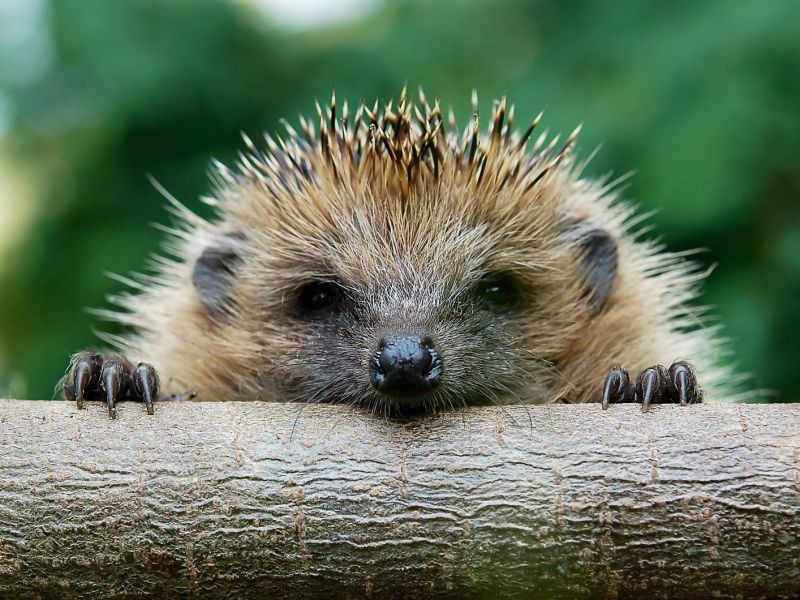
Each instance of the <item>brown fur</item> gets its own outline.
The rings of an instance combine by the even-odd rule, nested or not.
[[[488,133],[478,134],[478,114],[460,135],[451,115],[446,123],[437,103],[429,106],[421,92],[417,104],[408,101],[404,90],[396,108],[359,108],[352,122],[345,107],[339,119],[334,99],[324,113],[319,107],[320,132],[301,119],[301,134],[289,126],[286,140],[268,139],[264,153],[250,143],[235,172],[217,164],[215,198],[211,199],[219,217],[208,223],[170,199],[182,222],[172,232],[171,250],[178,260],[158,259],[158,274],[131,282],[139,293],[115,299],[126,312],[104,314],[133,327],[133,334],[111,340],[131,361],[148,361],[158,369],[165,392],[197,389],[201,398],[361,402],[380,407],[384,400],[370,388],[366,367],[380,335],[398,331],[424,331],[435,339],[444,361],[443,383],[429,403],[442,406],[478,401],[545,403],[600,401],[603,379],[610,368],[620,363],[634,374],[651,365],[683,359],[693,362],[707,399],[717,398],[728,373],[709,363],[720,347],[713,328],[701,328],[700,310],[688,308],[704,275],[678,254],[664,253],[652,242],[640,241],[631,230],[638,221],[629,205],[618,200],[612,184],[583,178],[571,151],[577,131],[559,148],[558,141],[529,137],[539,118],[521,133],[512,129],[513,107],[508,111],[505,100],[496,103]],[[241,263],[237,265],[223,319],[212,319],[192,286],[192,267],[206,248],[224,235],[243,231]],[[607,303],[598,314],[587,298],[580,273],[581,249],[576,237],[569,235],[569,222],[601,227],[617,240],[618,268]],[[292,313],[297,291],[306,282],[332,279],[344,284],[358,304],[360,317],[327,325],[309,324]],[[484,273],[511,272],[524,285],[525,301],[515,313],[487,316],[463,305],[466,292]]]

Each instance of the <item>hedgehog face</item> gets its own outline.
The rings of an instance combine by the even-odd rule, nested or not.
[[[214,239],[194,262],[193,281],[205,319],[213,321],[221,339],[238,339],[250,358],[235,362],[248,370],[236,373],[235,385],[246,394],[262,393],[298,401],[358,403],[394,413],[478,403],[506,402],[537,394],[536,402],[558,400],[548,396],[553,378],[561,378],[556,365],[576,341],[574,332],[607,303],[616,273],[616,243],[610,232],[592,226],[587,215],[570,213],[570,197],[587,193],[587,187],[569,167],[568,153],[574,134],[560,150],[539,140],[533,153],[525,153],[525,143],[539,118],[520,136],[503,123],[506,102],[496,105],[489,138],[478,136],[476,120],[462,135],[443,133],[441,112],[423,103],[425,114],[413,122],[403,94],[397,114],[388,107],[381,117],[371,115],[368,129],[357,116],[352,128],[335,129],[335,101],[328,119],[321,119],[319,138],[304,121],[305,139],[290,130],[291,140],[279,146],[269,140],[269,155],[254,149],[235,174],[221,167],[219,178],[220,221],[209,233]]]
[[[300,400],[362,403],[393,413],[498,400],[511,393],[526,369],[519,322],[531,307],[529,286],[520,275],[492,268],[483,257],[475,256],[476,236],[468,236],[459,244],[445,234],[444,239],[427,241],[427,251],[380,261],[348,260],[348,252],[341,248],[329,249],[327,261],[317,261],[314,278],[294,285],[282,302],[271,309],[271,323],[282,323],[284,345],[298,360],[277,369],[288,383],[284,391]],[[388,244],[362,238],[356,246],[371,256],[393,256],[386,251],[398,241]],[[276,336],[274,330],[268,346],[274,349]],[[295,276],[293,270],[285,274],[290,280]]]
[[[270,216],[271,227],[259,230],[248,227],[221,236],[203,252],[194,269],[194,283],[208,316],[220,327],[253,333],[259,350],[257,379],[279,396],[297,401],[359,403],[390,413],[516,400],[519,386],[534,383],[544,396],[563,337],[565,287],[576,284],[578,274],[557,272],[575,248],[561,239],[564,235],[529,227],[496,211],[484,215],[485,201],[464,205],[462,195],[446,192],[437,198],[417,198],[402,216],[392,209],[392,199],[377,203],[366,194],[353,194],[324,225],[283,207]],[[240,309],[257,306],[257,311]]]
[[[219,236],[195,261],[193,282],[206,316],[225,332],[252,332],[259,359],[250,361],[260,386],[295,401],[362,403],[390,413],[519,399],[519,387],[534,384],[542,402],[547,400],[548,382],[559,375],[555,364],[570,342],[569,323],[597,314],[608,299],[616,274],[616,242],[607,232],[576,221],[554,233],[539,230],[535,235],[505,220],[477,223],[477,215],[435,229],[426,217],[438,215],[427,211],[424,225],[382,217],[366,229],[362,220],[347,222],[341,214],[334,230],[293,231],[276,216],[276,227],[261,231],[239,230]],[[452,216],[456,209],[442,205],[442,210]]]

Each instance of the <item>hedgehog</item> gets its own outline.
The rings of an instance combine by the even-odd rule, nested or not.
[[[731,373],[711,360],[722,348],[717,326],[707,326],[707,308],[692,306],[706,273],[683,253],[667,252],[658,243],[643,239],[635,208],[620,197],[619,179],[586,177],[574,151],[580,126],[565,139],[538,132],[542,112],[523,128],[514,128],[515,107],[505,99],[495,100],[487,129],[481,132],[477,95],[472,94],[472,119],[459,131],[452,108],[446,113],[420,89],[415,101],[403,89],[396,102],[359,104],[351,117],[346,101],[338,110],[335,93],[327,107],[316,103],[319,125],[301,115],[296,126],[282,120],[286,133],[257,146],[247,137],[235,169],[213,161],[212,220],[197,216],[153,181],[177,219],[166,229],[169,258],[156,257],[149,273],[117,278],[133,290],[110,298],[115,307],[98,313],[125,326],[126,334],[102,336],[114,350],[75,353],[60,384],[65,396],[82,408],[87,400],[106,402],[112,419],[121,400],[142,401],[151,415],[155,400],[191,398],[342,403],[394,415],[480,404],[640,403],[643,410],[656,403],[688,404],[721,397]]]

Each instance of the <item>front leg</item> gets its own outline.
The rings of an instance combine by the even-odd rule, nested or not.
[[[679,361],[672,364],[668,370],[660,365],[646,368],[637,377],[635,382],[631,383],[628,373],[623,367],[613,367],[604,382],[602,405],[603,409],[614,403],[642,403],[642,412],[646,412],[651,404],[664,403],[674,403],[683,405],[701,402],[703,394],[697,383],[695,371],[688,362]]]
[[[79,409],[84,408],[86,400],[105,400],[108,407],[110,418],[115,419],[117,415],[116,405],[119,401],[132,400],[144,402],[148,414],[154,414],[153,402],[159,395],[159,378],[155,369],[145,362],[135,365],[120,355],[108,353],[82,352],[72,356],[67,372],[60,382],[65,398],[76,401]]]

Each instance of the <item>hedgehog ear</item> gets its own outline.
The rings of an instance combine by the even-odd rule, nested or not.
[[[232,286],[236,268],[242,261],[242,242],[244,235],[241,231],[236,231],[217,238],[206,247],[194,265],[192,280],[201,302],[213,320],[220,322],[224,322],[229,314],[228,309],[231,304],[230,290]]]
[[[601,229],[592,229],[581,239],[581,246],[584,251],[581,263],[586,285],[586,294],[597,313],[604,309],[611,294],[611,290],[617,274],[618,256],[617,242],[608,231]]]
[[[585,287],[583,297],[588,299],[595,314],[600,313],[605,307],[610,297],[612,288],[617,275],[618,259],[618,249],[617,240],[605,229],[586,221],[571,220],[568,224],[569,228],[565,237],[575,244],[581,254],[580,268]]]

